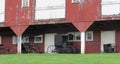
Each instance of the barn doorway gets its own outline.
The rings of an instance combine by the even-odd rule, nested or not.
[[[51,45],[55,45],[54,41],[55,39],[55,34],[57,33],[48,33],[46,34],[45,35],[45,53],[49,53],[51,52],[47,52],[48,47]]]
[[[106,53],[111,53],[115,51],[115,31],[101,31],[101,52]]]

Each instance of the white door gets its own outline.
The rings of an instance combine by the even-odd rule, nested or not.
[[[47,49],[50,45],[54,45],[55,43],[54,44],[55,40],[55,33],[47,33],[49,34],[45,34],[45,53],[47,53]]]
[[[104,48],[103,45],[106,44],[112,44],[110,45],[115,46],[115,31],[101,31],[101,52],[104,52]]]

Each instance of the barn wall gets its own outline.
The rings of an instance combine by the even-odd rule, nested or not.
[[[115,35],[116,37],[115,41],[116,39],[116,52],[120,52],[120,30],[116,30],[116,35]]]
[[[13,44],[12,41],[12,36],[2,36],[2,43],[3,47],[2,45],[3,48],[11,49],[17,46],[15,45],[17,44]]]
[[[39,51],[41,52],[39,53],[44,53],[44,39],[42,43],[37,43]],[[34,37],[30,37],[30,41],[29,39],[30,45],[34,45],[35,44],[34,41]]]
[[[100,51],[101,45],[100,47],[101,43],[100,45],[101,41],[100,38],[101,40],[100,36],[100,32],[95,32],[94,30],[93,34],[94,32],[93,37],[93,41],[86,41],[86,53],[100,53]]]

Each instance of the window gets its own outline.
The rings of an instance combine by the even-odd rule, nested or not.
[[[82,0],[72,0],[72,3],[78,3]]]
[[[79,32],[72,32],[68,34],[68,41],[80,41],[81,39],[81,33]]]
[[[30,3],[29,5],[30,1],[31,0],[22,0],[22,7],[24,8],[25,7],[29,7]]]
[[[17,44],[17,36],[13,36],[12,40],[13,44]]]
[[[69,33],[68,36],[68,41],[73,41],[75,37],[74,38],[74,33]]]
[[[87,32],[86,33],[86,41],[93,41],[93,31],[89,31]]]
[[[5,0],[0,0],[0,22],[4,22],[5,18]]]
[[[29,37],[27,36],[23,36],[22,39],[22,43],[29,43]]]
[[[81,33],[79,32],[69,32],[68,35],[68,41],[71,42],[76,41],[80,41],[81,39]],[[86,34],[86,41],[93,41],[93,31],[87,31]]]
[[[35,20],[43,20],[54,19],[58,19],[65,18],[65,7],[66,3],[64,2],[67,0],[36,0],[36,4],[35,13]]]
[[[38,35],[40,36],[35,36],[34,39],[34,43],[42,43],[43,41],[43,35]]]
[[[81,33],[80,32],[76,32],[75,35],[75,39],[76,41],[80,41],[81,39]]]
[[[102,0],[101,6],[102,10],[101,8],[102,12],[102,15],[116,15],[120,14],[120,0]]]

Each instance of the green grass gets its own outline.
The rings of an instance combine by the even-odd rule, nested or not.
[[[0,55],[0,64],[120,64],[120,54],[12,54],[14,55],[10,54],[12,55]]]

